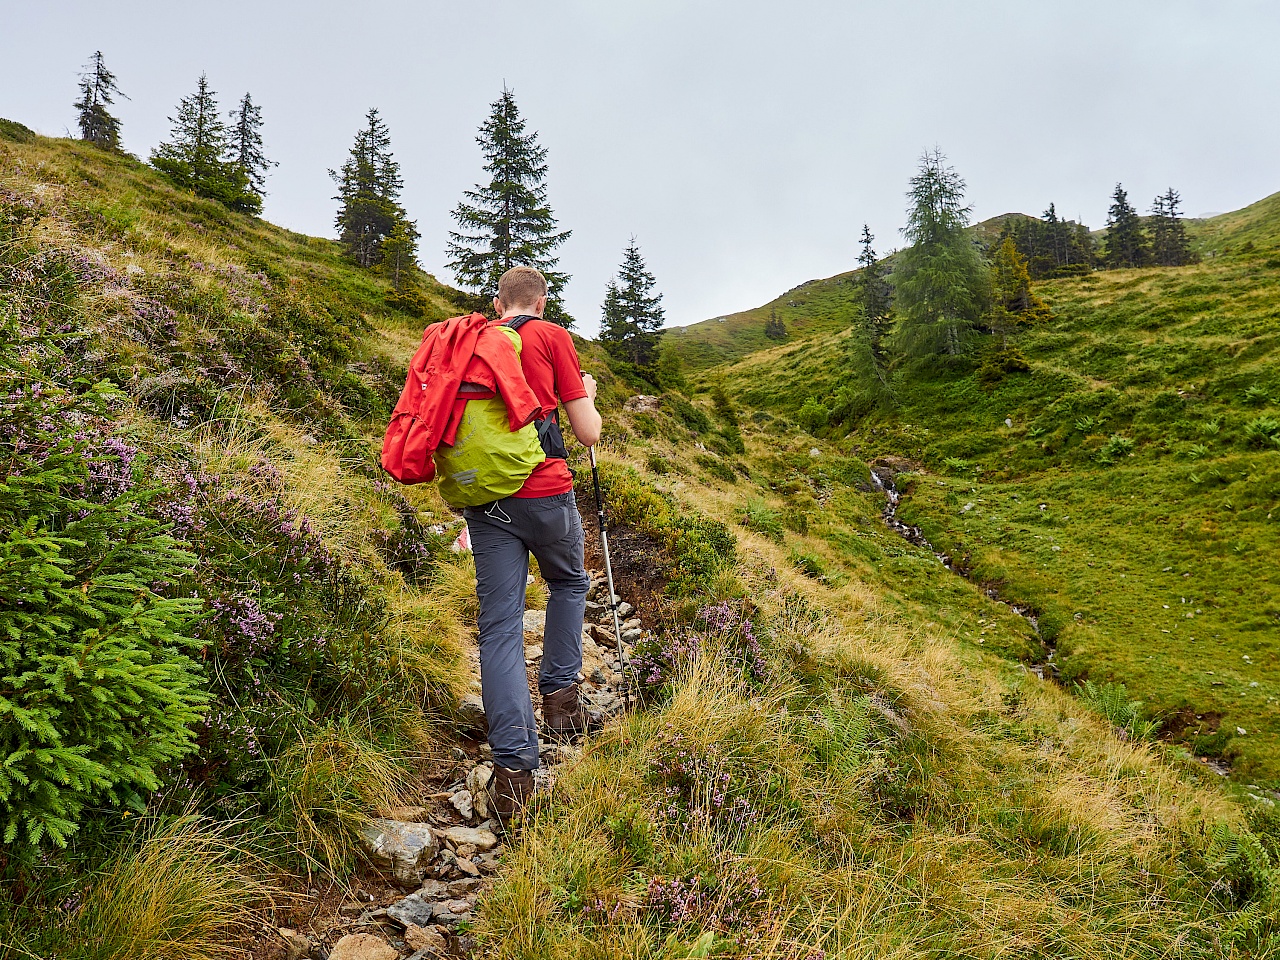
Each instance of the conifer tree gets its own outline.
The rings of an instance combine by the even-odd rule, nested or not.
[[[335,197],[341,205],[335,219],[340,241],[356,263],[363,267],[371,267],[381,260],[383,243],[391,236],[399,221],[406,221],[405,212],[397,201],[403,186],[398,164],[390,150],[389,132],[375,107],[366,114],[367,125],[358,132],[348,158],[339,171],[329,170],[330,176],[338,184],[339,194]],[[412,232],[416,251],[416,228]]]
[[[194,94],[181,100],[177,116],[169,118],[173,125],[170,141],[162,143],[152,152],[151,163],[177,186],[207,198],[216,200],[235,210],[256,213],[261,209],[261,199],[253,191],[245,173],[231,157],[227,128],[220,115],[215,92],[210,89],[206,76],[201,74]]]
[[[388,236],[382,241],[380,266],[383,272],[391,281],[395,292],[403,291],[413,275],[413,270],[417,265],[417,244],[420,236],[415,223],[402,216],[395,220]]]
[[[247,91],[238,106],[230,115],[233,122],[229,132],[230,155],[248,181],[250,191],[259,199],[259,205],[265,194],[265,173],[276,164],[266,159],[263,150],[261,107],[253,103]]]
[[[114,102],[114,96],[118,95],[130,99],[117,87],[115,75],[106,68],[101,51],[95,51],[80,76],[79,86],[81,97],[74,105],[78,112],[78,121],[82,140],[88,141],[103,149],[120,150],[119,135],[120,122],[106,108]]]
[[[553,252],[570,237],[571,231],[561,231],[547,201],[547,149],[539,145],[537,131],[526,133],[526,120],[521,116],[512,91],[504,87],[500,98],[491,105],[491,114],[481,126],[477,140],[485,159],[484,171],[491,177],[489,183],[468,191],[452,213],[459,229],[451,232],[447,249],[448,263],[460,284],[478,294],[492,295],[502,274],[513,265],[530,265],[541,271],[547,279],[549,290],[546,318],[569,328],[574,322],[558,302],[569,276],[555,269],[559,259]]]
[[[765,335],[769,338],[778,341],[785,341],[787,337],[787,332],[785,322],[777,316],[776,308],[771,308],[769,317],[766,321],[764,329]]]
[[[1127,195],[1121,184],[1117,183],[1108,216],[1105,243],[1104,261],[1109,268],[1125,268],[1146,266],[1150,261],[1149,244],[1138,213],[1128,200]]]
[[[631,363],[645,371],[656,361],[665,309],[661,306],[662,294],[654,294],[655,279],[644,262],[633,236],[626,247],[617,278],[609,282],[603,307],[602,323],[599,338],[611,355]]]
[[[1166,193],[1156,197],[1153,203],[1152,242],[1154,263],[1161,266],[1181,266],[1193,262],[1193,257],[1180,210],[1181,199],[1179,193],[1171,186]]]
[[[870,354],[874,371],[882,384],[886,383],[889,360],[887,341],[891,321],[892,289],[885,277],[883,269],[872,246],[874,237],[865,223],[861,240],[862,248],[858,258],[860,270],[856,280],[859,290],[859,297],[863,310],[863,332]]]
[[[1049,311],[1044,302],[1031,291],[1031,281],[1026,258],[1020,254],[1011,238],[1006,237],[996,249],[990,265],[993,300],[992,307],[992,332],[1006,340],[1014,325],[1031,322],[1048,316]]]
[[[965,184],[953,168],[945,165],[945,157],[937,149],[922,156],[918,173],[910,180],[908,224],[902,231],[912,245],[901,254],[892,278],[898,319],[897,334],[901,351],[910,358],[934,355],[958,356],[967,352],[975,328],[984,313],[989,294],[989,280],[983,259],[966,232],[972,207],[963,204]]]

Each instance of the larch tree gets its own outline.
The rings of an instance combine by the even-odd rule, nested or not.
[[[993,335],[999,337],[1004,346],[1017,325],[1029,323],[1049,317],[1049,310],[1043,301],[1032,291],[1027,259],[1020,253],[1011,237],[1005,237],[992,254],[990,267],[992,294],[990,324]]]
[[[981,254],[966,232],[972,207],[964,204],[965,183],[937,149],[921,156],[919,171],[910,181],[907,223],[902,232],[912,245],[901,253],[893,274],[894,306],[898,320],[896,335],[901,353],[914,358],[938,355],[956,357],[968,352],[974,331],[985,312],[989,296],[988,273]]]
[[[1127,194],[1121,184],[1117,183],[1112,198],[1112,204],[1109,209],[1103,259],[1108,268],[1126,268],[1146,266],[1150,263],[1150,246],[1139,215],[1128,199]]]
[[[516,265],[529,265],[541,271],[547,279],[549,290],[546,318],[570,328],[574,321],[563,309],[559,301],[569,276],[555,269],[560,261],[555,252],[570,236],[572,231],[560,230],[547,200],[547,149],[539,144],[537,131],[526,132],[527,121],[520,115],[513,91],[504,87],[500,98],[491,105],[491,113],[481,126],[477,138],[485,160],[484,169],[490,181],[467,192],[451,214],[459,229],[451,231],[447,250],[448,264],[459,284],[479,295],[492,295],[503,272]]]
[[[265,193],[265,179],[267,171],[276,164],[266,159],[261,131],[262,125],[261,107],[253,103],[250,93],[246,92],[236,109],[231,112],[232,125],[229,129],[229,150],[231,158],[245,176],[250,190],[259,199],[259,209]]]
[[[220,115],[215,92],[210,89],[206,75],[202,74],[198,80],[196,92],[180,101],[177,116],[169,118],[172,125],[170,140],[160,144],[152,153],[151,163],[177,186],[209,199],[217,200],[231,209],[255,214],[261,209],[261,199],[251,188],[248,178],[232,157],[228,130]]]
[[[617,276],[607,287],[599,338],[610,354],[643,370],[651,368],[656,362],[664,317],[662,294],[654,292],[655,278],[647,268],[633,236],[624,251],[624,257]]]
[[[341,205],[334,221],[340,240],[351,258],[362,267],[372,267],[381,261],[384,243],[394,232],[398,222],[407,221],[405,212],[398,202],[403,185],[398,164],[391,151],[388,128],[375,107],[366,114],[367,125],[358,131],[347,160],[338,171],[328,171],[340,190],[335,198]],[[416,250],[417,231],[410,225]]]
[[[1181,203],[1180,194],[1171,186],[1167,192],[1155,198],[1152,210],[1152,259],[1159,266],[1180,266],[1195,262],[1179,207]]]
[[[129,99],[118,87],[114,74],[107,69],[101,51],[95,51],[79,78],[80,98],[74,105],[78,112],[78,123],[81,133],[81,139],[106,150],[120,150],[119,136],[120,121],[106,109],[113,103],[116,95]]]

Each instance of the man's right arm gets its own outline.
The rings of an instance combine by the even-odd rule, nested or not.
[[[593,446],[599,441],[602,427],[602,419],[594,404],[597,388],[594,378],[585,373],[582,380],[588,396],[564,402],[564,407],[574,434],[579,442],[588,447]]]

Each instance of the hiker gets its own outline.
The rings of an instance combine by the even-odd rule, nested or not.
[[[581,372],[579,359],[568,331],[542,319],[548,292],[544,275],[531,267],[517,266],[502,275],[493,304],[501,322],[516,326],[521,343],[520,362],[525,378],[541,406],[540,429],[547,458],[536,466],[516,493],[491,503],[463,509],[475,557],[482,692],[495,771],[489,788],[494,808],[505,828],[533,791],[533,772],[539,765],[539,741],[526,673],[523,626],[529,554],[534,555],[549,591],[538,685],[542,696],[543,724],[550,736],[569,739],[596,725],[580,702],[577,679],[582,663],[582,633],[586,596],[591,582],[584,568],[584,537],[557,417],[557,406],[562,403],[574,435],[585,447],[597,444],[603,423],[595,407],[596,385],[592,377]]]

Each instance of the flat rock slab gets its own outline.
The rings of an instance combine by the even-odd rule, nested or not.
[[[488,829],[459,826],[455,826],[440,830],[440,836],[456,845],[470,845],[481,851],[488,851],[497,845],[499,839]]]
[[[394,921],[404,927],[416,926],[423,927],[429,926],[433,921],[437,902],[428,900],[419,894],[415,893],[387,907],[387,916]]]
[[[342,937],[329,954],[329,960],[398,960],[401,953],[379,937],[369,934],[353,934]]]

